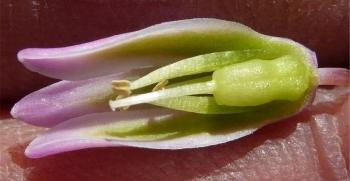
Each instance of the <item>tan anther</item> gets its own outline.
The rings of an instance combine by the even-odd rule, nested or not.
[[[122,87],[129,87],[130,85],[130,81],[126,80],[113,80],[112,83],[113,86]]]
[[[130,89],[128,88],[130,87],[119,87],[113,86],[113,90],[119,95],[123,96],[124,97],[128,97],[131,93]]]
[[[126,80],[113,80],[112,82],[112,86],[113,90],[119,95],[116,98],[116,100],[120,99],[125,98],[131,95],[131,91],[129,87],[130,87],[130,81]],[[120,110],[124,111],[128,109],[130,107],[128,106],[119,108]]]
[[[170,81],[166,80],[165,80],[158,82],[152,90],[152,92],[161,90],[165,89],[165,87],[168,83]]]
[[[130,95],[131,93],[130,88],[129,90],[130,85],[130,81],[126,80],[113,80],[112,83],[113,90],[119,95],[123,95],[121,96],[126,97]]]

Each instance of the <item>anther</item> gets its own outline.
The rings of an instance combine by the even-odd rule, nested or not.
[[[131,95],[131,91],[129,87],[130,87],[130,81],[126,80],[113,80],[112,83],[112,89],[119,95],[116,98],[116,100],[125,98]],[[126,106],[124,107],[118,108],[123,111],[127,110],[129,107],[130,106]]]
[[[118,87],[114,86],[112,87],[115,92],[119,95],[126,97],[128,97],[131,93],[130,89],[127,87]]]
[[[165,87],[168,83],[170,81],[166,80],[164,80],[159,82],[158,82],[154,88],[153,87],[152,92],[161,90],[165,89]]]
[[[113,86],[122,87],[129,87],[130,85],[130,81],[126,80],[113,80],[112,83]]]

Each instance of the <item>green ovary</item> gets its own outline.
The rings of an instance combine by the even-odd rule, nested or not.
[[[310,72],[303,62],[295,59],[291,56],[285,56],[272,60],[264,60],[256,59],[245,62],[227,66],[218,70],[213,73],[213,79],[215,83],[215,88],[213,94],[218,105],[235,106],[254,106],[264,104],[276,100],[280,100],[295,101],[301,97],[309,87],[310,83]]]

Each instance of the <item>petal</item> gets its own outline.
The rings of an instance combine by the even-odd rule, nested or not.
[[[27,148],[25,153],[29,157],[36,158],[63,152],[96,147],[127,146],[157,149],[175,149],[196,148],[219,144],[234,140],[250,134],[260,127],[293,115],[303,109],[303,106],[308,105],[304,102],[310,102],[311,96],[305,96],[307,97],[293,103],[289,103],[284,101],[276,102],[266,106],[261,106],[254,114],[250,113],[241,113],[230,115],[205,115],[179,112],[166,109],[151,109],[120,112],[115,112],[97,113],[74,118],[59,124],[44,134],[36,138]]]
[[[163,65],[180,60],[184,58],[206,53],[231,50],[251,49],[265,47],[267,42],[281,41],[282,39],[274,38],[260,34],[243,25],[236,23],[222,20],[212,19],[191,19],[162,23],[148,28],[133,32],[110,37],[91,42],[63,48],[39,49],[27,49],[23,50],[18,53],[18,58],[28,69],[50,77],[66,80],[77,80],[90,78],[98,76],[120,72],[135,68],[150,67]],[[282,41],[292,42],[292,41],[284,39]],[[292,43],[298,46],[302,46],[296,43]]]
[[[86,80],[76,81],[61,81],[39,90],[28,95],[15,104],[11,111],[12,116],[15,118],[34,125],[50,127],[71,118],[91,113],[111,111],[108,105],[108,100],[115,95],[112,90],[111,81],[115,79],[123,79],[135,77],[149,71],[149,69],[140,69],[123,73],[115,74]]]
[[[225,133],[213,134],[206,132],[208,130],[203,129],[194,134],[179,137],[172,139],[161,139],[154,141],[145,140],[147,141],[119,139],[104,137],[98,137],[94,135],[95,130],[117,127],[123,123],[137,120],[149,124],[149,121],[168,121],[178,116],[185,116],[186,114],[163,109],[152,109],[154,110],[140,111],[114,112],[106,113],[98,113],[84,116],[72,119],[61,124],[35,139],[27,148],[25,152],[26,156],[33,158],[38,158],[54,154],[70,151],[88,148],[101,147],[127,146],[158,149],[179,149],[203,147],[228,142],[250,134],[254,132],[257,128],[253,127],[248,129],[240,127],[231,133]],[[192,117],[187,115],[187,119],[196,120],[192,113]]]

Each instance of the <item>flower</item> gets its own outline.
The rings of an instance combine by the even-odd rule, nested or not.
[[[63,80],[24,97],[14,106],[11,112],[14,118],[39,126],[52,127],[48,132],[35,139],[27,148],[25,153],[28,157],[36,158],[58,153],[91,147],[128,146],[159,149],[179,149],[203,147],[228,142],[250,134],[263,126],[298,113],[312,101],[314,89],[320,84],[343,84],[347,80],[341,78],[334,80],[323,78],[329,74],[345,75],[348,71],[343,69],[317,69],[316,54],[292,40],[260,34],[245,26],[237,23],[214,19],[192,19],[164,23],[141,30],[69,47],[45,49],[26,49],[18,52],[18,60],[29,69],[44,75]],[[246,70],[235,75],[244,75],[243,79],[236,80],[224,76],[232,70]],[[110,111],[109,102],[112,109],[143,103],[151,103],[159,106],[145,105],[133,106],[125,111]],[[168,80],[185,76],[191,76],[172,84],[165,86]],[[251,86],[240,85],[232,95],[228,95],[239,82],[251,82]],[[267,78],[260,84],[255,83],[256,78],[263,75]],[[148,93],[147,86],[158,83],[152,93]],[[214,72],[213,81],[209,82],[207,73]],[[223,91],[232,81],[235,81],[227,92]],[[210,94],[215,96],[190,96],[195,94]],[[269,70],[272,65],[280,71],[277,75],[275,69]],[[292,72],[293,76],[284,76],[286,72]],[[293,97],[290,90],[295,88],[295,96]],[[199,78],[192,74],[206,74]],[[284,87],[286,93],[281,94],[281,87]],[[271,87],[270,92],[266,91],[266,86]],[[281,86],[291,82],[289,87]],[[262,90],[254,90],[261,85]],[[251,72],[251,67],[257,68]]]

